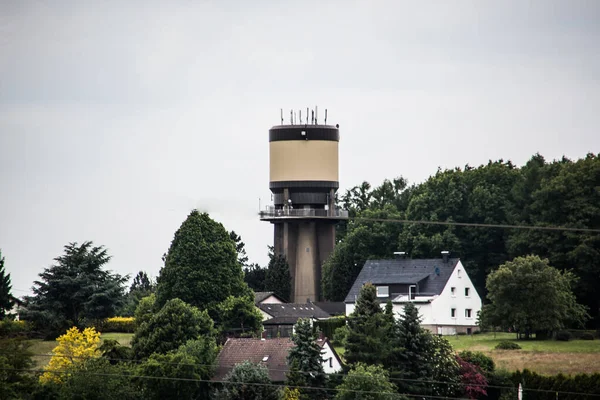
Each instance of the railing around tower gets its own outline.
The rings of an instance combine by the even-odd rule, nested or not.
[[[330,209],[300,208],[296,209],[291,207],[277,208],[273,206],[267,206],[265,209],[259,212],[260,218],[286,218],[295,217],[300,218],[307,217],[330,218],[339,218],[341,219],[348,218],[348,211],[340,209]]]

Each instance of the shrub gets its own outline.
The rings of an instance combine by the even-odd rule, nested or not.
[[[344,326],[340,327],[335,330],[333,335],[332,342],[335,345],[345,345],[346,340],[348,333],[348,328],[345,324]]]
[[[467,334],[466,332],[457,332],[456,335],[459,336],[463,336]]]
[[[0,322],[0,337],[9,337],[20,336],[25,335],[30,332],[30,325],[26,321],[18,320],[10,320],[6,319],[1,321]]]
[[[495,347],[495,349],[500,350],[517,350],[521,349],[521,346],[514,342],[505,340],[498,343]]]
[[[586,332],[581,334],[579,339],[584,340],[594,340],[594,335]]]
[[[96,328],[101,332],[105,333],[110,332],[118,332],[133,333],[135,329],[135,318],[131,317],[113,317],[102,321]]]
[[[568,331],[562,330],[564,331],[561,331],[557,332],[556,336],[556,340],[563,341],[568,341],[572,339],[572,334]]]
[[[459,353],[459,357],[465,361],[472,364],[477,366],[487,373],[491,373],[495,370],[495,365],[493,359],[481,352],[465,350]]]

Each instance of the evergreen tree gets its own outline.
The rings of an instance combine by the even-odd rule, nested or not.
[[[252,264],[244,268],[244,280],[253,291],[258,292],[266,291],[265,287],[265,283],[266,279],[267,269],[262,267],[257,264]]]
[[[286,301],[291,301],[291,283],[290,268],[285,256],[281,255],[270,254],[270,261],[266,273],[265,286],[265,290],[274,292],[278,296]]]
[[[73,325],[83,325],[88,321],[101,320],[115,315],[117,310],[124,304],[124,284],[129,278],[103,269],[111,258],[103,246],[94,246],[90,240],[81,244],[71,243],[65,246],[65,253],[55,259],[56,263],[39,274],[40,280],[34,282],[33,292],[34,296],[25,298],[25,308],[22,313],[23,319],[32,321],[37,329],[52,334],[56,334]]]
[[[249,258],[248,257],[245,248],[245,244],[240,237],[234,230],[229,233],[231,239],[234,243],[237,254],[237,259],[243,269],[247,266]]]
[[[10,274],[6,273],[4,263],[5,260],[0,250],[0,320],[4,319],[13,307],[15,303],[15,298],[12,296],[11,291],[12,288]]]
[[[189,304],[208,311],[212,318],[218,322],[218,305],[229,296],[251,296],[252,292],[244,281],[242,268],[239,262],[234,242],[223,225],[211,219],[208,214],[193,210],[182,224],[175,234],[159,276],[157,290],[157,306],[162,307],[169,299],[178,298]]]
[[[391,308],[386,307],[386,313],[383,312],[376,297],[376,289],[374,285],[367,283],[362,287],[358,297],[354,311],[348,318],[348,330],[346,338],[345,355],[346,361],[351,364],[361,362],[369,365],[385,363],[390,354],[392,347],[392,340],[393,316]]]
[[[317,333],[313,331],[312,325],[310,319],[299,319],[295,327],[295,332],[292,338],[294,345],[290,350],[288,357],[288,365],[290,365],[286,385],[293,387],[310,387],[315,389],[304,389],[300,388],[301,399],[322,399],[327,396],[324,390],[327,380],[322,363],[322,350],[317,341]]]

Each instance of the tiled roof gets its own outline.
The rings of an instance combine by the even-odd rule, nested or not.
[[[265,365],[268,370],[271,381],[277,382],[281,382],[285,381],[288,369],[287,358],[290,349],[295,346],[290,337],[284,338],[261,339],[245,338],[231,338],[227,340],[220,352],[217,359],[217,366],[215,374],[212,379],[214,381],[222,381],[230,370],[237,364],[247,361],[252,363]],[[317,343],[322,349],[329,340],[325,337],[317,339]],[[340,364],[342,362],[331,344],[329,346]]]
[[[299,318],[329,318],[330,315],[312,303],[301,304],[303,303],[286,303],[284,304],[260,304],[259,306],[262,311],[272,316],[272,319],[278,321],[279,324],[295,324]],[[270,320],[263,321],[263,324],[269,324]]]
[[[344,315],[345,313],[345,303],[343,302],[314,302],[313,304],[315,305],[324,311],[333,316],[336,315]]]
[[[403,259],[381,260],[370,260],[366,262],[345,299],[345,303],[354,303],[363,285],[368,282],[376,284],[414,284],[419,283],[419,293],[431,295],[440,295],[459,260],[458,258],[450,258],[447,263],[440,258],[434,259]],[[390,293],[390,300],[398,295]]]
[[[288,369],[287,362],[288,352],[294,345],[290,338],[257,339],[243,338],[230,338],[226,342],[219,354],[217,361],[217,367],[213,380],[221,381],[235,365],[244,361],[249,361],[255,364],[263,364],[269,369],[269,376],[272,381],[278,382],[285,381],[285,375]]]

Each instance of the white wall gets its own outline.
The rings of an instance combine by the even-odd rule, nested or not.
[[[329,374],[330,373],[336,373],[341,371],[342,367],[333,353],[333,351],[327,341],[322,348],[323,350],[322,355],[324,372]],[[331,360],[331,366],[330,363],[330,358]]]
[[[272,318],[272,316],[268,314],[258,307],[257,308],[260,312],[262,316],[262,321],[265,321]]]
[[[481,310],[482,304],[481,300],[472,282],[466,272],[459,260],[441,295],[432,302],[432,325],[447,325],[470,326],[476,325],[477,317],[477,313]],[[465,309],[471,309],[471,318],[465,316]],[[456,308],[455,318],[451,318],[451,309]],[[469,296],[465,297],[465,288],[469,288]],[[454,296],[451,292],[452,287],[456,287]]]
[[[455,267],[442,293],[429,303],[423,304],[415,303],[416,306],[422,319],[422,325],[468,326],[476,326],[477,314],[481,309],[482,305],[481,299],[475,289],[460,260]],[[396,318],[402,315],[404,304],[400,303],[395,303],[393,307]],[[350,315],[354,310],[356,304],[346,304],[346,316]],[[456,333],[454,329],[445,329],[439,333],[448,334]],[[465,309],[471,309],[471,318],[465,316]],[[454,318],[451,317],[451,309],[456,308],[456,313]],[[465,290],[468,286],[470,292],[468,297],[465,296]],[[455,287],[455,295],[451,294],[451,287]],[[380,306],[385,309],[385,303]]]
[[[283,304],[283,302],[276,297],[272,295],[271,295],[259,303],[262,304]]]

